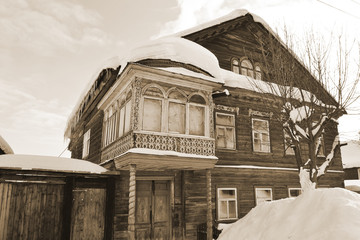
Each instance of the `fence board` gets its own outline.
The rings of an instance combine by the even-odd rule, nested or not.
[[[72,221],[71,226],[71,239],[78,240],[84,239],[88,239],[99,240],[104,238],[105,218],[106,193],[106,189],[98,188],[75,188],[73,191],[73,201],[71,217]]]

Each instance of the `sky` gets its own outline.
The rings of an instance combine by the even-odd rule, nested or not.
[[[0,134],[9,144],[16,154],[31,154],[69,157],[70,153],[66,149],[68,142],[64,137],[66,123],[69,116],[84,89],[98,72],[103,63],[114,56],[120,56],[134,45],[184,30],[225,15],[236,9],[246,9],[262,18],[274,29],[280,28],[285,24],[290,31],[300,35],[310,27],[321,33],[340,32],[352,39],[360,40],[360,0],[345,0],[341,1],[331,0],[300,0],[296,1],[274,0],[265,1],[255,0],[249,1],[239,0],[120,0],[1,0],[0,11]],[[360,107],[353,105],[350,115],[341,119],[339,128],[342,133],[342,141],[357,138],[360,130]]]

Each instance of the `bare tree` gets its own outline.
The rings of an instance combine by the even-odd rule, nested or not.
[[[347,109],[359,96],[356,90],[359,80],[359,59],[352,59],[355,45],[349,47],[340,35],[335,42],[331,42],[334,38],[327,41],[322,37],[318,37],[312,30],[303,41],[299,41],[303,45],[296,44],[294,34],[289,34],[285,27],[283,41],[279,41],[279,38],[272,35],[266,40],[259,42],[265,66],[263,66],[265,81],[252,80],[255,87],[263,93],[267,103],[272,98],[272,106],[282,109],[274,115],[282,125],[287,142],[293,150],[299,171],[300,184],[303,190],[316,188],[319,179],[324,176],[340,149],[340,142],[337,130],[331,134],[327,134],[327,140],[332,140],[331,149],[324,158],[324,144],[323,133],[325,129],[337,129],[337,119],[345,113]],[[298,55],[293,52],[297,46]]]

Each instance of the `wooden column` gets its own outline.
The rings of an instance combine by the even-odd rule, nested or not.
[[[136,165],[132,164],[130,166],[129,189],[129,206],[128,225],[128,230],[129,240],[135,240],[135,215],[136,195]]]
[[[212,205],[211,186],[211,171],[212,170],[208,169],[206,171],[206,180],[207,198],[207,240],[211,240],[213,239],[212,224]]]

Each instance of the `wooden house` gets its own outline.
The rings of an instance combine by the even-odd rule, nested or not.
[[[273,34],[271,29],[258,17],[245,11],[236,11],[228,16],[171,37],[149,43],[132,51],[129,58],[112,67],[104,68],[90,89],[70,117],[66,135],[70,138],[69,150],[74,158],[82,158],[119,172],[120,176],[115,184],[115,198],[113,239],[198,239],[200,226],[206,225],[207,238],[212,240],[212,224],[217,223],[231,223],[242,217],[261,202],[295,196],[300,192],[299,176],[294,155],[287,147],[281,124],[272,117],[276,108],[271,109],[265,104],[264,95],[249,85],[248,79],[271,81],[265,78],[262,69],[264,62],[258,44]],[[322,178],[319,184],[325,187],[343,187],[343,171],[340,156],[337,156],[326,177]],[[315,90],[324,102],[334,103],[333,99],[298,61],[299,76],[312,84],[306,84],[309,91]],[[324,132],[324,152],[330,151],[332,142],[326,141],[337,133],[337,126],[333,126]],[[288,51],[289,57],[295,57]]]

